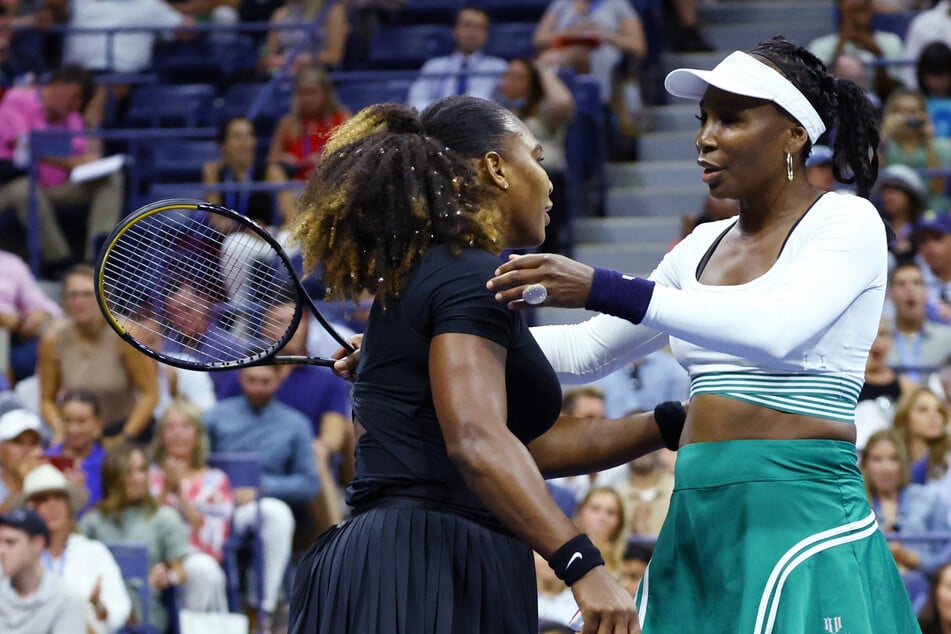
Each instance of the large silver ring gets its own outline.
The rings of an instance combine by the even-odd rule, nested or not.
[[[541,305],[546,299],[548,294],[547,289],[544,285],[537,283],[527,286],[522,293],[522,298],[527,304],[534,305]]]

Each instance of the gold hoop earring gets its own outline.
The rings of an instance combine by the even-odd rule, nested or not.
[[[791,153],[787,151],[786,154],[786,161],[787,177],[789,181],[793,181],[794,179],[793,162],[792,158]]]

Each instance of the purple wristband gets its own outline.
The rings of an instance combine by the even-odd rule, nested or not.
[[[616,271],[595,267],[594,276],[585,308],[623,318],[636,324],[641,322],[646,314],[654,290],[654,282],[648,279],[628,276]]]

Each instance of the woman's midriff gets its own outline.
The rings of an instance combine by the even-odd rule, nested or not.
[[[687,417],[681,439],[681,446],[692,443],[747,439],[829,439],[855,442],[856,433],[854,425],[822,418],[782,412],[727,397],[711,394],[699,394],[690,399]]]

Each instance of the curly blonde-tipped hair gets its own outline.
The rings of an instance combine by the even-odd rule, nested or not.
[[[301,246],[306,270],[320,266],[329,298],[351,299],[366,291],[382,298],[400,296],[408,272],[433,243],[446,244],[456,252],[468,247],[481,248],[497,254],[504,248],[505,220],[497,205],[490,203],[494,194],[472,162],[491,150],[504,154],[507,136],[517,132],[517,122],[511,114],[496,103],[469,97],[453,97],[438,101],[420,115],[399,104],[383,104],[367,107],[335,130],[325,148],[322,160],[301,195],[291,235]]]

